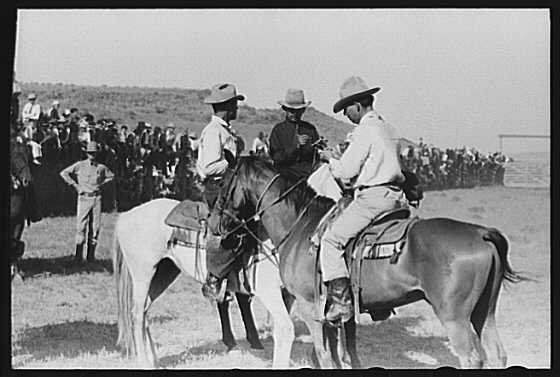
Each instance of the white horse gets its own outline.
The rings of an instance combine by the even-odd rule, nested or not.
[[[119,215],[115,228],[113,251],[114,274],[117,282],[118,314],[118,325],[119,333],[117,342],[127,353],[136,355],[139,366],[146,368],[154,368],[157,364],[155,349],[146,319],[147,313],[152,303],[176,278],[181,271],[197,279],[206,276],[205,250],[197,257],[194,248],[176,245],[167,247],[173,229],[164,223],[164,219],[179,202],[171,199],[161,198],[143,204]],[[282,298],[279,270],[269,255],[262,255],[267,251],[262,249],[257,258],[258,262],[251,264],[255,271],[249,271],[249,277],[255,272],[255,280],[251,284],[252,293],[259,299],[273,317],[273,333],[274,347],[272,367],[284,369],[289,367],[291,349],[294,339],[294,325]]]

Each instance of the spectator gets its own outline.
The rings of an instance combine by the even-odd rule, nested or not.
[[[52,107],[48,110],[47,115],[47,117],[49,121],[60,121],[64,118],[62,118],[62,114],[60,112],[60,104],[58,100],[54,100],[52,104]]]
[[[253,144],[251,149],[251,153],[258,156],[268,155],[269,150],[267,138],[266,140],[266,134],[262,131],[260,131],[257,137],[254,139]]]
[[[22,118],[24,126],[24,134],[29,140],[33,140],[33,134],[37,128],[39,119],[41,115],[41,109],[40,105],[36,101],[36,97],[35,93],[30,93],[28,96],[28,101],[24,106],[22,113]]]

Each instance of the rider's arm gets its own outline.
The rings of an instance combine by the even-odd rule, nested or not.
[[[345,180],[349,180],[358,175],[363,164],[368,157],[371,144],[370,140],[372,136],[366,132],[368,130],[364,127],[357,127],[354,132],[352,141],[348,147],[344,152],[340,159],[330,158],[329,162],[332,173],[335,177]]]
[[[228,168],[228,162],[224,157],[222,151],[222,138],[217,128],[210,128],[201,137],[199,148],[199,154],[200,168],[205,176],[218,175],[223,173]]]

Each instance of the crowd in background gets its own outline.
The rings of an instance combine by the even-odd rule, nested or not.
[[[403,168],[416,174],[424,190],[438,190],[456,188],[468,188],[476,186],[497,185],[503,185],[505,169],[503,164],[513,160],[499,152],[484,154],[473,148],[453,148],[441,149],[431,145],[425,145],[422,140],[415,146],[409,145],[401,150],[401,164]]]
[[[98,159],[115,173],[115,205],[117,209],[124,210],[157,197],[172,197],[180,200],[188,198],[197,200],[200,194],[194,176],[197,146],[197,134],[188,131],[178,132],[172,124],[152,127],[149,123],[140,120],[132,130],[127,124],[117,124],[113,119],[95,119],[94,115],[76,108],[62,110],[58,101],[53,101],[51,107],[45,111],[38,103],[35,95],[31,93],[20,115],[17,103],[12,100],[12,131],[15,137],[30,147],[36,169],[53,174],[47,174],[57,180],[59,170],[84,157],[84,147],[90,141],[96,141],[100,148]],[[509,159],[500,153],[483,154],[473,148],[441,149],[421,142],[400,148],[402,168],[416,173],[424,190],[434,190],[472,187],[480,185],[503,184],[504,163]],[[251,145],[249,153],[267,157],[269,152],[268,135],[261,131]],[[16,99],[21,91],[14,90]]]

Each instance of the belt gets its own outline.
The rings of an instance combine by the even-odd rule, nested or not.
[[[209,181],[214,182],[218,182],[222,180],[224,178],[220,176],[209,176],[211,177],[206,177],[203,181],[203,182],[207,182]]]
[[[92,197],[100,196],[100,192],[89,193],[83,192],[84,193],[80,193],[79,196]]]
[[[371,188],[376,187],[385,187],[390,189],[394,191],[400,191],[401,189],[397,184],[393,183],[384,183],[386,184],[372,185],[362,185],[357,187],[357,190],[360,191]]]

